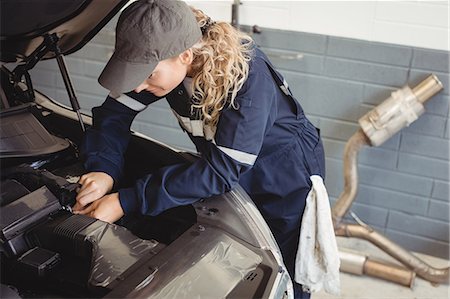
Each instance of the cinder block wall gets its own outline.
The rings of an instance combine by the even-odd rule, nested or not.
[[[379,147],[364,147],[359,154],[359,193],[351,209],[359,218],[408,249],[448,258],[449,246],[449,57],[448,52],[305,33],[263,29],[262,33],[253,37],[262,46],[286,77],[295,94],[310,118],[321,130],[326,152],[327,170],[326,184],[333,202],[338,198],[343,188],[343,164],[342,159],[345,143],[359,128],[357,119],[387,98],[391,92],[407,84],[412,87],[432,73],[436,74],[444,85],[444,90],[425,105],[427,112],[409,127],[404,129]],[[302,59],[287,59],[282,57],[296,57],[300,54]]]
[[[449,52],[321,35],[291,31],[262,28],[262,33],[254,36],[255,41],[263,48],[288,81],[294,93],[309,117],[321,130],[326,152],[327,172],[326,183],[332,202],[336,200],[343,188],[342,157],[345,143],[358,128],[357,119],[388,97],[392,91],[406,84],[414,86],[430,73],[436,74],[444,85],[444,90],[426,104],[426,113],[414,123],[377,148],[367,147],[361,150],[359,157],[359,170],[360,180],[358,197],[351,209],[358,217],[407,249],[447,258],[449,254],[449,186]],[[114,20],[82,49],[66,58],[72,79],[84,112],[89,114],[91,108],[102,103],[108,92],[97,83],[97,78],[113,49],[114,41]],[[163,100],[154,104],[139,115],[133,125],[133,129],[182,149],[193,150],[193,146],[180,127]],[[45,61],[38,64],[32,75],[35,87],[55,99],[68,104],[68,99],[55,61]]]

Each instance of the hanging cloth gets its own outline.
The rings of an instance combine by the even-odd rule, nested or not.
[[[313,174],[310,178],[312,185],[311,189],[307,197],[305,210],[303,215],[299,239],[299,244],[296,257],[295,272],[295,281],[302,285],[305,291],[312,292],[317,292],[323,288],[326,292],[335,295],[339,295],[340,291],[340,280],[339,275],[340,259],[332,221],[331,212],[328,195],[321,177]]]

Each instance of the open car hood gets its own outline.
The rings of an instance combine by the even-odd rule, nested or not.
[[[59,38],[58,45],[62,54],[66,55],[75,52],[83,46],[123,7],[130,1],[125,0],[6,0],[1,0],[0,33],[0,62],[22,62],[41,45],[46,35],[55,33]],[[46,59],[55,57],[55,53],[50,51],[41,58]]]
[[[0,0],[0,61],[6,63],[11,62],[17,64],[12,72],[2,65],[0,74],[1,82],[1,96],[0,119],[2,123],[0,146],[0,152],[1,158],[19,158],[40,156],[60,151],[68,147],[68,142],[49,133],[40,124],[33,114],[32,106],[22,109],[9,108],[13,98],[17,98],[20,103],[31,103],[35,101],[35,95],[29,72],[40,60],[45,59],[56,58],[64,81],[73,110],[77,113],[82,130],[85,130],[80,111],[80,107],[75,94],[63,57],[81,48],[95,36],[130,0]],[[7,93],[11,99],[10,103],[6,97]]]

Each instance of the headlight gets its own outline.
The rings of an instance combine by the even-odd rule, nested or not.
[[[266,222],[257,208],[246,192],[240,186],[229,192],[194,204],[197,211],[199,223],[204,223],[209,225],[218,227],[240,239],[258,248],[271,252],[276,262],[280,268],[274,282],[270,293],[269,298],[293,298],[293,288],[291,279],[283,262],[280,249],[276,242],[274,237]]]

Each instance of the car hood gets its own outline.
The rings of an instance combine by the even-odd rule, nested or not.
[[[65,55],[75,52],[83,46],[123,7],[130,1],[126,0],[37,0],[33,1],[27,0],[1,0],[0,49],[0,62],[22,62],[41,45],[46,35],[55,33],[59,38],[58,45],[61,51]],[[55,57],[55,52],[47,52],[42,59],[47,59]]]

